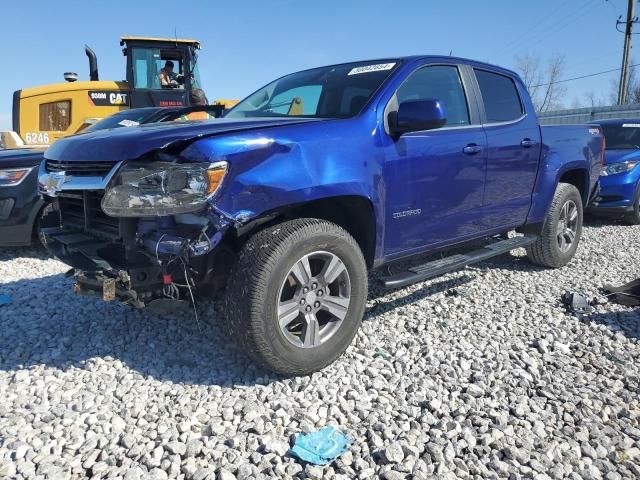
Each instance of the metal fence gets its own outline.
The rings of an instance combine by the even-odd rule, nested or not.
[[[539,122],[544,125],[563,124],[575,124],[591,122],[596,120],[616,118],[640,118],[640,104],[622,106],[592,107],[573,109],[561,110],[538,113]]]

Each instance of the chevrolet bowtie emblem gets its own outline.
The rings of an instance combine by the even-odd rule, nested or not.
[[[55,196],[55,194],[61,190],[63,185],[70,177],[67,177],[65,171],[59,171],[57,172],[52,172],[48,174],[44,187],[45,191],[48,195]]]

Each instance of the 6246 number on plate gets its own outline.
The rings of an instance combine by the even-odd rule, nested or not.
[[[30,132],[25,134],[25,143],[30,144],[49,144],[49,137],[48,133],[38,132]]]

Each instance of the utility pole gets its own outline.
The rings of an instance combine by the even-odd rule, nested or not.
[[[619,18],[616,24],[616,29],[619,25],[624,24],[625,28],[624,32],[625,36],[621,71],[620,78],[618,96],[618,105],[625,105],[628,87],[629,72],[628,68],[630,56],[633,24],[638,22],[638,18],[634,16],[635,4],[636,0],[628,0],[627,16],[626,21],[621,21]]]

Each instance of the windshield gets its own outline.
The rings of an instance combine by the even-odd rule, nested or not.
[[[84,132],[90,132],[112,128],[135,126],[145,122],[149,118],[159,111],[158,109],[152,108],[150,109],[145,109],[142,111],[134,109],[135,110],[126,110],[119,112],[99,121],[85,129]]]
[[[640,122],[636,123],[626,123],[611,125],[602,125],[603,132],[605,137],[606,145],[606,150],[625,149],[640,149]]]
[[[368,101],[399,64],[398,60],[377,61],[353,63],[317,68],[288,75],[268,84],[239,103],[224,116],[227,118],[291,116],[317,118],[347,118],[357,115]]]

